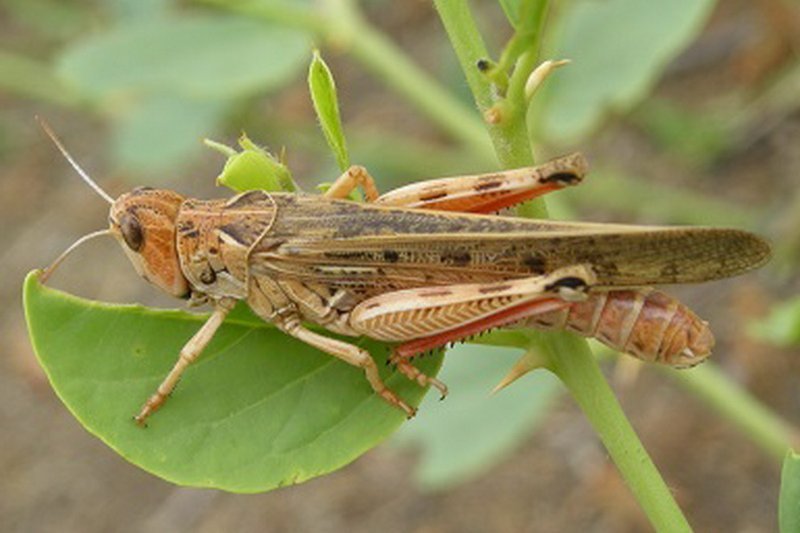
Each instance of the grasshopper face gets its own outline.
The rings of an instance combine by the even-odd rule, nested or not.
[[[181,269],[175,238],[176,232],[175,221],[184,198],[173,191],[141,187],[120,196],[112,205],[109,217],[110,231],[118,240],[137,271],[144,279],[173,296],[181,298],[189,298],[191,291],[190,286]]]

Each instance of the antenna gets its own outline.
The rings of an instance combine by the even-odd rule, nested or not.
[[[70,253],[80,245],[96,237],[107,235],[113,235],[110,229],[104,229],[93,232],[82,237],[75,242],[70,246],[49,266],[44,270],[40,278],[40,282],[44,284],[57,267],[63,262]]]
[[[36,120],[44,131],[50,138],[59,150],[75,170],[88,185],[108,203],[113,205],[114,201],[98,184],[93,181],[90,177],[80,166],[67,151],[59,139],[46,121],[42,118],[36,116]]]

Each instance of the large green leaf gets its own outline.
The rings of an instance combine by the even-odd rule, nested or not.
[[[289,81],[302,70],[308,50],[307,36],[303,32],[233,17],[192,15],[174,19],[168,17],[120,26],[92,36],[67,49],[58,62],[62,76],[91,98],[100,99],[144,92],[165,92],[203,98],[218,98],[232,97],[281,85]]]
[[[576,140],[590,131],[607,112],[627,109],[645,96],[665,67],[699,32],[715,3],[711,0],[674,0],[666,2],[655,2],[651,0],[616,0],[592,1],[582,0],[571,3],[563,14],[548,46],[551,57],[571,59],[574,64],[561,70],[548,81],[536,99],[536,111],[532,116],[540,133],[550,141]]]
[[[130,419],[172,365],[182,344],[199,328],[205,317],[180,311],[157,311],[137,306],[111,305],[83,300],[41,285],[35,272],[25,280],[24,300],[29,332],[38,358],[57,394],[82,425],[131,462],[163,478],[182,485],[214,487],[237,492],[261,491],[301,481],[340,468],[387,437],[406,419],[403,414],[374,395],[362,371],[284,335],[244,310],[236,310],[221,328],[199,361],[190,367],[172,397],[151,419],[149,428],[140,428]],[[358,343],[378,355],[388,385],[410,403],[418,404],[425,391],[382,365],[387,351],[377,342]],[[434,373],[442,358],[425,358],[419,365],[424,372]]]
[[[203,146],[199,141],[205,133],[213,129],[231,105],[228,101],[212,100],[197,100],[190,98],[153,94],[143,98],[116,115],[115,127],[113,133],[113,149],[116,162],[128,172],[141,172],[149,175],[153,185],[168,183],[180,178],[179,169],[181,164],[191,160]]]

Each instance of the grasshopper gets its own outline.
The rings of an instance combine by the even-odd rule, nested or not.
[[[365,336],[395,344],[389,360],[399,372],[422,386],[433,386],[446,396],[447,386],[413,367],[413,356],[494,328],[513,326],[571,330],[637,357],[678,367],[693,366],[708,357],[715,341],[707,324],[673,297],[647,287],[658,284],[699,282],[737,275],[762,265],[771,255],[768,243],[752,234],[734,229],[638,226],[531,220],[487,214],[580,182],[588,170],[581,154],[566,155],[536,167],[425,181],[380,195],[370,174],[361,166],[352,166],[322,195],[252,190],[227,199],[197,200],[169,190],[140,187],[113,199],[82,170],[45,123],[41,125],[80,176],[111,205],[108,228],[78,239],[41,276],[42,283],[71,251],[87,240],[104,234],[116,237],[138,273],[151,284],[194,305],[208,303],[214,308],[211,316],[181,350],[176,364],[134,418],[139,425],[164,404],[185,369],[196,360],[238,300],[244,300],[259,317],[292,336],[363,370],[373,392],[411,417],[416,411],[385,385],[369,352],[306,327],[312,323],[334,333],[355,337]],[[365,204],[344,199],[358,186],[364,191]]]

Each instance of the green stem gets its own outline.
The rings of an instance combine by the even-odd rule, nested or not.
[[[625,415],[614,394],[601,373],[597,360],[592,354],[585,340],[566,334],[542,335],[541,345],[549,363],[549,368],[565,385],[597,433],[635,497],[657,531],[692,531],[690,527],[668,488]]]
[[[532,335],[539,341],[534,349],[547,358],[549,367],[562,381],[578,403],[597,432],[638,501],[656,529],[660,531],[691,531],[690,527],[656,468],[621,409],[612,391],[603,377],[586,341],[566,333]],[[435,4],[458,57],[479,108],[484,112],[491,106],[503,104],[500,121],[489,125],[488,129],[502,167],[511,168],[532,165],[533,158],[525,121],[526,109],[524,91],[512,90],[512,86],[527,78],[536,58],[537,46],[521,55],[510,83],[508,98],[501,102],[495,100],[489,80],[477,71],[476,61],[486,56],[485,46],[469,11],[463,3],[449,0],[435,0]],[[535,211],[544,211],[541,206]]]
[[[523,103],[508,98],[500,100],[490,82],[477,67],[477,62],[490,56],[470,11],[463,2],[435,0],[435,4],[463,70],[468,84],[481,114],[486,118],[493,110],[495,115],[488,118],[486,125],[498,158],[507,167],[511,161],[518,163],[516,167],[533,165],[533,157],[524,120],[519,120],[518,105]],[[539,205],[540,215],[545,215],[544,202],[538,201],[532,205]]]

